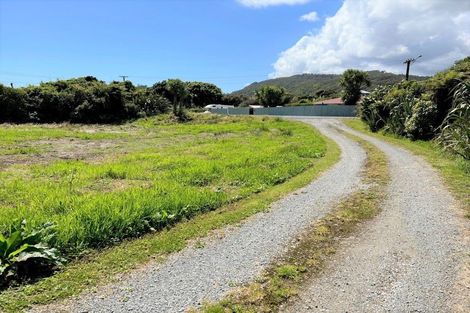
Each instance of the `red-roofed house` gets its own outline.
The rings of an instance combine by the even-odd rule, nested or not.
[[[344,101],[340,98],[331,98],[333,99],[328,99],[324,100],[314,103],[316,105],[343,105],[344,103]]]

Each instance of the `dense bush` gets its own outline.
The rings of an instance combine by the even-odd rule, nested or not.
[[[425,87],[432,96],[432,100],[437,106],[438,113],[436,122],[440,125],[447,115],[452,105],[453,99],[453,95],[458,84],[462,81],[469,80],[470,78],[470,57],[466,58],[456,62],[449,70],[438,73],[434,76],[423,83]]]
[[[441,132],[438,138],[438,142],[447,150],[459,155],[468,160],[470,160],[470,81],[464,81],[459,84],[456,89],[453,98],[453,105],[443,122],[441,128]]]
[[[392,133],[416,139],[420,137],[419,133],[426,133],[427,127],[423,125],[430,121],[426,118],[431,116],[432,106],[428,100],[421,100],[424,90],[422,86],[415,82],[410,82],[404,81],[394,86],[379,86],[362,101],[359,107],[359,115],[368,125],[371,131],[377,131],[383,128]],[[428,126],[432,129],[435,125]]]
[[[199,108],[203,107],[208,104],[221,103],[224,97],[222,92],[220,88],[213,84],[201,82],[184,82],[180,80],[170,79],[155,83],[151,88],[154,93],[162,96],[166,98],[173,103],[173,93],[170,91],[174,88],[170,84],[174,84],[176,80],[180,86],[179,89],[185,89],[186,96],[185,99],[186,106],[199,107]]]
[[[0,122],[38,122],[43,123],[68,121],[86,123],[117,122],[138,117],[139,113],[144,109],[139,107],[135,100],[136,87],[129,82],[114,82],[107,84],[91,76],[81,78],[42,83],[38,86],[33,86],[17,89],[0,86],[0,114]]]
[[[167,112],[171,104],[169,100],[161,95],[154,93],[151,89],[145,88],[138,88],[134,95],[134,100],[136,105],[140,110],[139,115],[143,117],[151,116]]]
[[[149,88],[144,86],[134,86],[130,81],[106,83],[90,76],[52,82],[44,82],[37,86],[31,86],[23,88],[12,88],[0,85],[0,122],[14,122],[18,123],[29,122],[45,123],[58,122],[97,123],[114,123],[167,112],[175,100],[173,90],[169,84],[172,80],[166,80],[158,83]],[[184,98],[178,99],[180,106],[176,113],[181,113],[183,108],[188,106],[201,107],[210,103],[220,103],[222,99],[222,92],[216,85],[199,82],[184,82],[180,81],[186,93]]]
[[[189,82],[188,85],[188,89],[192,105],[196,107],[203,107],[209,104],[217,104],[221,102],[223,95],[221,89],[213,84],[201,82]]]
[[[227,105],[231,105],[237,107],[241,105],[248,97],[243,95],[227,94],[229,95],[224,95],[222,98],[221,103]]]
[[[255,97],[247,97],[241,102],[239,106],[242,107],[248,107],[252,105],[261,105]]]
[[[28,120],[28,114],[26,106],[26,94],[24,90],[11,88],[4,86],[0,83],[0,122],[23,122]]]
[[[385,95],[389,92],[390,88],[389,86],[379,86],[366,97],[362,102],[358,109],[361,119],[365,121],[368,125],[371,131],[377,131],[383,128],[389,116],[390,112],[389,107],[385,103],[384,99]]]
[[[411,116],[407,117],[405,124],[405,130],[406,136],[414,140],[419,139],[428,139],[433,138],[436,126],[437,108],[435,103],[429,100],[423,99],[419,99],[414,102],[412,109]]]
[[[379,87],[363,100],[359,107],[359,115],[368,125],[371,131],[377,131],[381,129],[394,134],[407,137],[413,140],[421,139],[426,140],[438,137],[438,141],[446,149],[465,158],[470,159],[470,67],[470,57],[458,62],[448,70],[437,74],[428,80],[420,82],[412,82],[404,81],[393,86]]]
[[[283,105],[289,102],[291,98],[288,94],[287,96],[285,89],[281,87],[275,86],[266,85],[256,90],[256,99],[259,104],[265,107],[273,107]]]
[[[415,82],[404,81],[392,87],[384,97],[384,102],[383,102],[388,109],[389,113],[384,128],[388,131],[403,136],[407,135],[406,130],[406,123],[413,113],[413,109],[423,92],[422,86]]]

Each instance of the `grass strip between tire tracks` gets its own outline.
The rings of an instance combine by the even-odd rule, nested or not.
[[[162,261],[170,254],[181,250],[187,246],[189,241],[209,235],[211,231],[218,229],[227,225],[235,224],[254,214],[266,210],[271,203],[281,198],[290,192],[306,185],[337,162],[340,156],[339,147],[331,139],[323,138],[327,143],[327,150],[325,156],[315,161],[309,169],[283,183],[239,201],[180,223],[169,229],[146,235],[138,239],[125,241],[118,245],[101,251],[89,254],[83,259],[71,263],[64,269],[53,276],[44,279],[36,283],[6,290],[0,293],[0,311],[7,312],[20,312],[34,305],[42,305],[73,296],[97,286],[115,281],[118,274],[128,271],[152,260]]]
[[[295,296],[303,284],[311,277],[321,272],[328,258],[335,253],[340,239],[349,236],[360,227],[360,223],[377,215],[380,210],[380,202],[385,198],[385,187],[389,181],[387,159],[384,153],[370,143],[360,138],[350,134],[345,135],[358,142],[367,152],[367,160],[362,174],[363,180],[369,187],[363,190],[359,190],[340,202],[332,213],[312,224],[297,240],[281,258],[269,266],[263,275],[254,282],[236,290],[218,303],[206,303],[200,311],[205,313],[248,312],[277,312],[279,307]]]

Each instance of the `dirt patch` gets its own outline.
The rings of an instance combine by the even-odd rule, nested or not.
[[[20,146],[25,149],[34,149],[35,153],[18,154],[0,155],[0,170],[4,170],[13,165],[22,164],[22,165],[35,164],[45,164],[59,160],[82,160],[101,159],[106,155],[105,151],[114,151],[119,145],[123,143],[123,140],[84,140],[73,138],[62,138],[60,139],[55,139],[24,142]]]

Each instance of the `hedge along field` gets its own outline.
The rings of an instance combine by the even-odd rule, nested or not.
[[[19,147],[24,149],[21,155],[11,154],[6,155],[11,164],[1,167],[4,158],[0,158],[0,228],[4,231],[13,223],[26,219],[31,227],[51,221],[57,224],[57,236],[51,244],[70,256],[89,248],[99,248],[121,240],[165,227],[178,221],[240,199],[285,181],[310,167],[314,160],[325,155],[326,144],[315,130],[305,124],[277,119],[265,118],[200,116],[191,122],[183,124],[172,123],[162,118],[141,120],[122,126],[111,126],[95,129],[91,126],[49,125],[0,126],[0,147],[14,151]],[[90,155],[79,154],[81,159],[59,160],[49,149],[59,150],[57,143],[69,148],[77,145],[95,149]],[[26,155],[27,162],[12,162],[17,157]],[[108,144],[101,148],[103,141]]]

